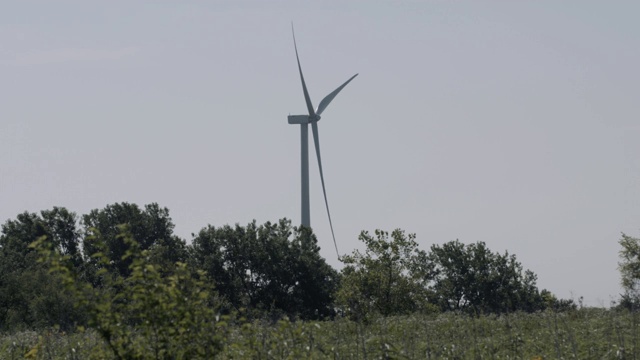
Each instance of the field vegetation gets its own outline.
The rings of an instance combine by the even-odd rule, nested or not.
[[[290,321],[283,319],[273,323],[266,321],[245,322],[238,320],[218,329],[217,340],[220,346],[211,358],[232,359],[636,359],[640,354],[637,314],[626,310],[584,309],[560,313],[552,311],[476,316],[453,312],[436,314],[381,317],[367,323],[361,323],[343,318],[326,321]],[[207,358],[179,351],[156,353],[157,348],[164,348],[160,341],[132,330],[131,342],[137,344],[136,350],[115,356],[103,337],[94,329],[66,333],[60,330],[51,329],[38,331],[22,331],[0,337],[0,357],[4,359],[137,359],[176,359]]]

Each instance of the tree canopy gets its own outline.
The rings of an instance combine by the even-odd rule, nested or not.
[[[65,261],[75,268],[80,269],[83,261],[79,246],[80,236],[77,226],[77,215],[63,208],[56,207],[42,211],[38,214],[26,212],[17,215],[16,220],[7,220],[2,226],[0,237],[0,331],[7,327],[19,328],[44,326],[55,324],[68,327],[83,317],[74,309],[73,301],[61,288],[59,278],[49,273],[47,268],[38,263],[38,256],[28,245],[39,239],[44,239],[51,248],[65,256]]]
[[[262,318],[323,319],[344,315],[365,322],[375,316],[388,316],[424,312],[462,311],[472,313],[500,313],[518,311],[536,311],[552,305],[556,309],[570,309],[574,304],[570,301],[559,300],[546,290],[539,291],[536,285],[536,274],[522,267],[513,254],[491,252],[483,242],[466,245],[456,240],[422,249],[414,234],[407,234],[403,230],[363,232],[358,236],[364,247],[340,258],[344,265],[340,272],[331,267],[321,255],[316,235],[308,227],[294,227],[288,219],[258,224],[254,221],[245,225],[204,226],[189,242],[174,234],[174,225],[168,210],[154,203],[143,206],[124,202],[111,204],[80,216],[60,206],[34,213],[24,212],[2,224],[0,236],[0,330],[59,325],[66,328],[87,323],[91,307],[78,306],[78,292],[69,292],[61,285],[70,279],[97,297],[111,298],[123,306],[146,306],[130,296],[142,297],[126,287],[144,278],[144,292],[156,288],[149,282],[158,282],[157,290],[174,301],[175,279],[180,278],[180,286],[204,286],[203,290],[182,288],[179,294],[213,294],[205,301],[222,314],[240,313],[251,319]],[[628,295],[637,293],[639,240],[625,235],[621,241],[621,270]],[[33,244],[59,258],[57,272],[40,262],[43,252],[35,252]],[[149,309],[137,308],[134,312],[157,314]]]
[[[621,248],[619,252],[620,260],[619,265],[619,269],[621,276],[621,284],[624,291],[622,295],[621,304],[626,307],[631,308],[637,308],[640,304],[640,238],[636,238],[622,233],[622,237],[619,241]]]
[[[337,296],[346,311],[357,318],[361,318],[372,312],[378,313],[384,316],[422,311],[465,311],[473,313],[501,313],[517,311],[534,311],[543,309],[547,305],[536,285],[536,276],[531,270],[524,270],[514,255],[492,253],[483,242],[466,245],[456,240],[441,245],[433,244],[429,253],[419,249],[414,234],[406,235],[404,231],[397,229],[390,234],[376,229],[375,237],[366,232],[362,232],[359,239],[367,246],[365,252],[355,251],[350,255],[343,257],[342,284]]]
[[[429,289],[424,286],[423,280],[425,276],[422,265],[425,255],[418,247],[414,234],[407,235],[404,231],[397,229],[389,236],[388,232],[376,230],[374,236],[364,230],[358,238],[367,246],[363,254],[356,249],[351,255],[342,256],[341,260],[345,265],[342,271],[342,285],[338,293],[340,304],[346,313],[357,319],[366,319],[369,314],[376,313],[386,316],[397,314],[405,314],[428,309]]]
[[[218,228],[211,226],[202,229],[193,240],[191,251],[191,259],[194,266],[205,271],[214,281],[217,290],[235,309],[246,308],[253,308],[269,312],[274,311],[304,318],[321,318],[332,315],[333,296],[338,280],[337,272],[328,265],[320,255],[316,237],[308,228],[291,227],[291,221],[284,219],[276,223],[268,223],[258,226],[255,221],[244,227],[237,224],[233,227],[228,225]]]
[[[167,208],[162,208],[156,203],[145,205],[143,209],[134,204],[124,202],[108,205],[103,209],[95,209],[82,217],[84,228],[83,250],[90,266],[94,267],[98,266],[92,256],[100,251],[92,241],[99,237],[104,243],[106,254],[110,261],[109,266],[110,270],[121,276],[128,276],[130,272],[131,259],[124,259],[128,247],[120,233],[119,226],[126,224],[132,236],[143,250],[150,250],[150,257],[157,262],[163,262],[167,265],[180,261],[186,262],[186,242],[173,234],[174,225]]]
[[[489,250],[484,242],[466,245],[456,240],[448,242],[442,245],[433,244],[430,253],[427,257],[428,265],[432,268],[431,279],[436,297],[435,302],[444,310],[469,310],[482,313],[495,313],[512,312],[517,310],[532,311],[541,309],[545,306],[536,285],[536,275],[530,270],[523,271],[522,265],[517,261],[515,255],[494,253]]]

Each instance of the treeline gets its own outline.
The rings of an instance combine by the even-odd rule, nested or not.
[[[0,332],[56,326],[66,330],[89,325],[103,330],[110,347],[118,344],[114,325],[188,321],[192,329],[207,330],[207,319],[238,313],[249,319],[329,319],[339,315],[363,322],[375,316],[456,311],[477,314],[523,311],[532,312],[548,308],[567,309],[575,307],[571,300],[558,300],[551,292],[537,289],[536,274],[522,267],[513,254],[491,252],[483,242],[467,245],[455,241],[433,246],[427,251],[420,249],[413,235],[402,231],[363,233],[359,236],[366,249],[341,257],[344,267],[339,271],[333,268],[320,256],[317,239],[309,228],[292,226],[291,221],[285,219],[272,223],[215,227],[208,225],[195,234],[190,244],[173,233],[174,225],[167,209],[154,204],[141,207],[128,203],[116,203],[80,216],[64,208],[56,207],[36,213],[23,213],[3,223],[0,238]],[[185,345],[194,340],[186,336]],[[177,334],[166,334],[175,340]]]

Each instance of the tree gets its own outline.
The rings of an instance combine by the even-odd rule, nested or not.
[[[44,263],[48,272],[55,274],[64,288],[87,314],[89,325],[93,327],[107,346],[94,348],[91,354],[97,358],[137,359],[212,359],[223,349],[226,323],[217,313],[217,303],[203,272],[192,273],[184,263],[176,263],[172,275],[165,275],[158,264],[149,263],[150,250],[143,250],[132,237],[127,224],[118,228],[117,237],[128,247],[124,257],[131,261],[129,276],[104,276],[104,287],[95,287],[77,277],[69,263],[42,238],[30,245],[38,253],[40,261]],[[107,275],[107,266],[111,261],[107,255],[106,244],[101,238],[92,238],[92,244],[100,251],[95,254],[95,260],[104,265],[99,273]]]
[[[83,263],[83,258],[80,249],[81,230],[78,227],[78,218],[76,214],[67,210],[66,208],[55,207],[51,210],[45,210],[41,211],[42,218],[48,231],[48,236],[54,246],[63,256],[67,256],[75,268],[80,268]]]
[[[624,307],[636,309],[640,303],[640,238],[634,238],[623,233],[619,243],[622,248],[619,253],[621,261],[619,263],[619,269],[621,276],[621,282],[624,292],[622,295],[621,303]]]
[[[77,228],[77,215],[64,208],[55,207],[51,210],[43,210],[40,214],[25,212],[18,215],[15,220],[7,220],[2,226],[0,237],[0,331],[3,327],[10,328],[51,326],[56,324],[65,328],[82,319],[82,315],[74,309],[71,298],[60,288],[60,280],[50,273],[37,262],[37,255],[28,245],[41,238],[73,268],[82,267],[83,259],[78,247],[80,234]]]
[[[122,259],[128,249],[123,237],[119,236],[119,226],[126,224],[129,228],[132,236],[143,250],[150,250],[149,255],[156,263],[163,264],[165,269],[170,269],[175,262],[186,261],[186,245],[184,241],[173,234],[174,225],[169,215],[169,210],[154,203],[145,206],[142,210],[135,204],[123,202],[108,205],[103,209],[95,209],[83,216],[83,223],[85,230],[85,237],[83,241],[84,252],[90,260],[92,268],[90,272],[95,273],[100,266],[91,256],[98,253],[97,246],[90,240],[100,237],[106,246],[106,255],[110,260],[107,268],[114,273],[125,277],[130,274],[131,259]]]
[[[428,277],[428,269],[424,264],[425,255],[418,247],[415,238],[415,234],[406,235],[404,231],[397,229],[392,232],[390,237],[387,231],[375,230],[375,238],[366,231],[361,232],[359,238],[366,246],[364,254],[357,250],[350,255],[344,255],[341,259],[345,266],[342,271],[342,279],[338,297],[339,303],[347,314],[357,320],[366,320],[370,314],[375,313],[385,316],[397,314],[406,314],[418,311],[430,309],[428,302],[429,293],[425,286],[425,281]]]
[[[433,289],[436,295],[436,301],[442,310],[468,310],[478,313],[499,313],[519,310],[532,311],[542,309],[545,304],[536,286],[537,276],[529,270],[523,271],[522,265],[517,261],[515,255],[492,253],[483,242],[467,245],[463,244],[456,240],[441,245],[433,245],[429,254],[428,259],[433,269]]]
[[[202,229],[194,239],[192,243],[190,260],[195,268],[203,270],[213,279],[216,289],[229,303],[234,309],[247,308],[253,311],[275,314],[282,313],[307,319],[324,318],[333,314],[333,295],[337,286],[337,274],[320,255],[316,237],[309,229],[292,227],[290,220],[283,219],[276,223],[267,222],[259,227],[254,220],[245,227],[236,224],[234,228],[228,225],[218,228],[211,226]]]

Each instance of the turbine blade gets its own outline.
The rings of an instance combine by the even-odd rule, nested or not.
[[[330,103],[341,90],[359,74],[356,74],[353,76],[343,84],[324,98],[320,103],[316,112],[319,115],[323,114],[322,113]]]
[[[339,252],[337,246],[337,242],[336,242],[330,214],[328,202],[324,180],[323,174],[323,170],[321,160],[319,141],[319,137],[317,121],[315,121],[311,123],[312,125],[312,129],[315,147],[318,163],[321,180],[323,193],[329,221],[333,240],[336,252],[339,258]]]
[[[293,22],[292,24],[292,31],[297,62],[303,89],[305,99],[309,114],[310,117],[313,117],[315,114],[311,101],[302,72],[298,54],[297,49],[297,47],[295,39],[295,35],[293,27]]]

